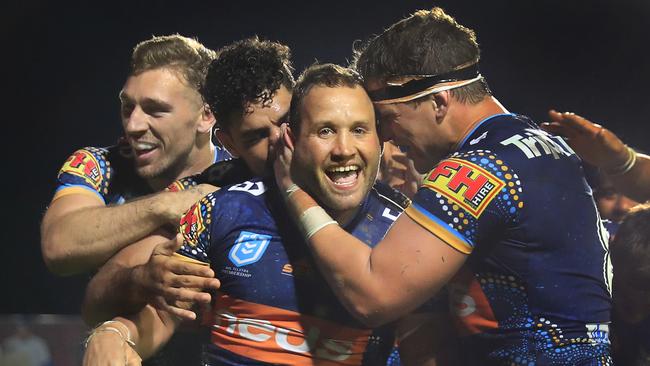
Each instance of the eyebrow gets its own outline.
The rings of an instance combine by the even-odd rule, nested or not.
[[[145,107],[154,107],[161,108],[166,110],[170,110],[174,107],[172,105],[162,100],[154,98],[146,98],[142,100],[141,106]],[[133,98],[122,90],[118,96],[122,103],[129,102],[133,102]]]

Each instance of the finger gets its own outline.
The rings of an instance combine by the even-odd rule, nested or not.
[[[208,278],[196,276],[186,275],[172,276],[167,284],[172,288],[199,288],[218,289],[220,286],[220,281],[215,278]]]
[[[575,130],[583,133],[596,134],[602,129],[602,126],[594,123],[578,115],[571,113],[562,113],[563,118],[563,122]]]
[[[163,310],[167,312],[172,315],[184,320],[189,320],[191,321],[196,320],[197,316],[196,313],[190,310],[185,309],[178,307],[165,304]]]
[[[174,253],[180,249],[183,243],[183,236],[177,233],[174,238],[157,245],[154,249],[152,256],[157,255],[163,255],[170,256]]]
[[[295,150],[294,149],[294,143],[293,145],[294,138],[293,134],[291,130],[287,124],[285,124],[284,135],[284,140],[285,146],[291,151]]]
[[[206,265],[196,263],[192,263],[172,257],[166,260],[167,270],[177,275],[188,275],[201,277],[208,278],[214,278],[215,275],[213,270]]]
[[[549,133],[569,138],[573,137],[577,134],[571,128],[563,124],[556,122],[544,122],[540,124],[540,128]]]

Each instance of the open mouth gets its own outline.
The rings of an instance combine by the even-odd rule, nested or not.
[[[335,187],[345,189],[354,187],[358,180],[361,169],[358,165],[349,165],[345,166],[332,167],[326,170],[326,174]]]
[[[145,159],[149,158],[158,147],[158,145],[156,144],[145,142],[132,142],[132,148],[134,153],[137,158],[141,159]]]

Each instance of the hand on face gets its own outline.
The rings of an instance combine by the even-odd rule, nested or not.
[[[384,150],[382,156],[380,170],[380,176],[379,180],[400,191],[408,197],[412,198],[422,182],[422,176],[415,168],[413,161],[406,156],[400,149],[389,141],[384,144]]]
[[[279,135],[272,136],[269,146],[269,157],[273,162],[273,169],[277,185],[282,192],[286,191],[290,187],[294,184],[290,169],[294,151],[293,138],[287,124],[283,123],[280,129]]]

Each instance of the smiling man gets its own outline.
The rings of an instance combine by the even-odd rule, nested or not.
[[[177,35],[152,38],[137,45],[132,55],[130,73],[119,96],[124,137],[120,144],[107,148],[88,147],[76,151],[66,160],[57,177],[57,190],[42,221],[42,251],[46,263],[53,272],[62,275],[74,274],[97,268],[120,249],[142,238],[164,224],[174,221],[198,198],[207,192],[205,186],[181,192],[168,192],[152,195],[178,179],[200,172],[216,161],[228,158],[230,154],[212,144],[211,135],[215,119],[199,94],[208,66],[217,54],[195,40]]]
[[[475,34],[439,8],[415,12],[370,41],[357,58],[357,68],[364,77],[369,94],[380,115],[382,137],[408,149],[407,154],[420,172],[428,172],[412,203],[397,220],[379,244],[371,248],[338,226],[297,171],[299,146],[294,149],[287,133],[274,168],[278,186],[285,195],[290,213],[301,228],[324,277],[347,308],[367,325],[382,325],[408,313],[447,285],[462,345],[462,365],[611,365],[608,329],[610,319],[612,274],[607,238],[577,156],[561,139],[544,133],[527,117],[509,113],[492,94],[478,68],[479,50]],[[293,184],[292,177],[304,190]]]
[[[208,195],[188,211],[180,223],[184,241],[178,254],[188,261],[209,265],[221,280],[221,287],[214,299],[209,319],[211,342],[205,348],[203,359],[207,365],[383,365],[393,344],[393,330],[389,328],[373,331],[355,320],[336,299],[318,273],[296,227],[285,214],[281,195],[268,178],[253,180],[228,187]],[[372,104],[363,88],[358,74],[342,67],[327,64],[312,66],[305,71],[294,90],[291,114],[297,137],[297,164],[304,168],[299,175],[339,223],[369,246],[381,239],[408,201],[405,197],[383,185],[373,185],[379,162],[379,143]],[[178,321],[148,306],[136,316],[116,319],[124,324],[110,323],[99,328],[118,326],[124,337],[131,337],[139,354],[144,357],[152,353],[174,329]],[[98,332],[92,337],[86,356],[87,362],[116,357],[132,351],[114,332]],[[431,319],[421,317],[417,325],[410,324],[408,334],[418,333],[420,325]],[[428,362],[422,353],[410,354],[420,366]]]

